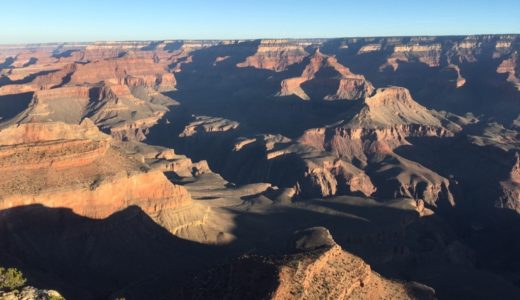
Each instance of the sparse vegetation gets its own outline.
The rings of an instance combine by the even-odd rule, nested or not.
[[[49,293],[48,296],[48,300],[65,300],[65,298],[58,294],[53,293]]]
[[[20,271],[15,268],[7,268],[0,267],[0,292],[6,292],[14,290],[22,287],[26,282],[26,280],[21,271]]]

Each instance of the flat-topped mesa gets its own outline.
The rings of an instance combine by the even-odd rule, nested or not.
[[[90,88],[86,87],[75,86],[73,87],[64,87],[47,90],[35,91],[31,102],[26,110],[16,117],[17,122],[25,123],[36,122],[55,122],[59,121],[72,124],[78,124],[85,116],[85,112],[89,102],[89,98]]]
[[[153,59],[141,58],[124,58],[101,60],[86,64],[78,65],[76,71],[71,75],[70,84],[96,84],[102,82],[114,84],[127,84],[135,86],[139,84],[144,87],[155,88],[159,90],[170,90],[175,88],[176,81],[174,75],[168,72],[167,65],[156,63]]]
[[[50,101],[63,98],[89,98],[89,92],[90,88],[85,86],[71,86],[69,87],[64,87],[53,89],[42,90],[35,93],[34,98],[38,101]]]
[[[153,171],[146,165],[125,155],[113,142],[109,135],[102,134],[90,120],[86,119],[80,124],[68,124],[56,122],[19,124],[0,129],[0,169],[4,177],[0,185],[0,209],[33,204],[40,204],[50,207],[64,207],[72,209],[77,214],[93,218],[104,218],[131,205],[138,205],[146,212],[152,215],[166,209],[175,209],[190,205],[191,197],[185,189],[170,182],[161,171]]]
[[[375,44],[368,44],[361,46],[362,47],[358,50],[357,54],[363,54],[375,52],[378,52],[382,50],[382,45],[378,43],[373,43]]]
[[[402,44],[394,46],[392,55],[388,59],[388,64],[392,66],[395,71],[398,67],[398,62],[401,61],[405,62],[414,61],[418,61],[427,65],[430,67],[437,67],[440,65],[442,50],[442,45],[439,43],[422,44],[420,43],[412,43],[410,44]]]
[[[171,209],[180,209],[191,204],[190,194],[181,186],[174,185],[159,171],[132,173],[121,172],[114,174],[99,174],[99,179],[79,177],[79,183],[77,176],[75,182],[65,181],[66,185],[54,185],[56,181],[63,182],[65,176],[72,176],[83,169],[91,169],[90,165],[83,166],[73,173],[70,169],[60,169],[61,176],[53,176],[46,185],[39,183],[37,177],[26,175],[27,171],[22,171],[21,175],[30,180],[31,187],[27,187],[29,181],[11,180],[4,182],[0,185],[2,192],[0,203],[0,209],[6,209],[14,207],[36,204],[41,204],[48,207],[63,207],[70,208],[74,213],[91,218],[105,218],[116,212],[133,205],[139,206],[148,214],[152,216],[164,210]],[[36,172],[34,169],[29,172]]]
[[[322,227],[313,227],[295,233],[293,245],[289,245],[286,256],[262,256],[250,255],[244,256],[228,264],[201,274],[196,279],[174,290],[173,298],[178,298],[176,292],[188,299],[204,299],[208,298],[223,299],[233,297],[241,299],[312,299],[417,299],[414,293],[421,293],[421,299],[435,299],[435,292],[432,288],[417,283],[399,282],[391,281],[372,271],[370,266],[360,258],[343,250],[333,239],[329,231]]]
[[[415,101],[412,97],[408,89],[399,87],[378,88],[374,94],[368,97],[364,101],[364,106],[346,125],[352,128],[360,127],[367,128],[379,128],[392,127],[398,125],[409,125],[414,124],[427,126],[442,127],[440,120],[436,117],[427,109]]]
[[[93,162],[104,155],[109,148],[110,137],[100,133],[97,128],[89,119],[85,119],[80,125],[69,125],[61,122],[33,123],[20,124],[8,127],[0,130],[0,170],[7,172],[16,172],[20,170],[52,169],[54,170],[84,166]]]
[[[509,55],[517,50],[515,46],[515,43],[516,37],[512,36],[502,36],[498,38],[498,39],[495,43],[494,51],[493,52],[492,57],[495,58],[501,58],[505,56]]]
[[[19,53],[29,50],[38,51],[44,51],[49,53],[53,53],[58,48],[63,50],[63,51],[71,49],[77,49],[86,47],[88,43],[35,43],[31,44],[6,44],[0,46],[0,51],[1,55],[11,56],[15,56]]]
[[[24,144],[58,141],[69,140],[83,140],[87,139],[96,141],[110,139],[107,135],[101,133],[91,120],[85,119],[79,124],[68,124],[61,122],[32,123],[18,124],[2,128],[0,128],[0,146],[8,146]]]
[[[308,43],[300,43],[295,41],[283,40],[262,40],[258,46],[257,51],[254,55],[247,57],[245,61],[237,64],[239,68],[249,67],[272,70],[278,72],[286,70],[288,66],[296,63],[300,63],[308,54],[305,50],[305,46],[311,45]]]
[[[281,84],[281,89],[278,95],[281,96],[295,95],[304,100],[310,100],[314,98],[318,100],[355,100],[363,98],[371,94],[373,90],[371,83],[366,80],[364,76],[352,73],[348,68],[340,64],[334,56],[323,55],[317,48],[315,55],[311,56],[301,76],[283,80]]]
[[[367,155],[381,153],[391,153],[394,148],[407,144],[406,137],[412,136],[417,137],[425,136],[432,137],[438,137],[453,136],[452,132],[444,127],[437,116],[413,100],[408,90],[400,87],[378,88],[373,95],[365,99],[364,104],[352,118],[339,125],[307,130],[300,139],[301,143],[310,145],[316,148],[334,152],[340,156],[350,159],[356,158],[366,162]]]
[[[497,58],[501,56],[501,51],[497,51],[496,44],[498,39],[503,41],[510,38],[514,39],[517,37],[497,36],[467,36],[462,40],[451,43],[447,45],[447,49],[446,55],[449,62],[457,64],[468,63],[476,63],[483,54],[487,54],[488,50],[496,49],[492,55],[492,58]],[[506,50],[503,48],[499,47],[498,50]]]
[[[11,95],[26,93],[33,92],[35,91],[35,88],[31,86],[23,84],[12,84],[10,85],[5,85],[0,87],[0,96]]]
[[[385,55],[387,62],[380,66],[380,70],[391,66],[395,72],[399,66],[399,62],[418,62],[423,63],[431,67],[437,67],[441,65],[442,57],[448,44],[442,38],[436,37],[388,37],[386,38],[367,38],[354,41],[349,39],[351,43],[358,42],[361,40],[361,46],[357,52],[357,55],[371,54],[376,52]]]
[[[104,84],[93,86],[67,86],[35,92],[32,100],[27,109],[16,117],[16,122],[24,123],[31,122],[52,122],[59,121],[71,124],[75,124],[88,117],[104,131],[121,140],[144,140],[149,128],[155,125],[168,109],[168,105],[176,103],[165,95],[158,103],[152,103],[149,99],[143,100],[135,97],[127,85],[117,84]]]
[[[109,140],[94,141],[90,140],[69,140],[71,141],[51,142],[43,142],[35,144],[26,144],[10,146],[0,146],[0,171],[5,172],[17,172],[21,170],[36,170],[40,169],[51,170],[57,170],[76,167],[79,167],[93,163],[97,159],[105,154],[109,147]]]
[[[190,57],[190,54],[195,51],[214,46],[236,44],[242,41],[238,40],[184,40],[180,41],[176,40],[171,41],[164,41],[164,46],[162,49],[175,55],[179,57]]]
[[[138,50],[149,45],[151,42],[96,42],[96,43],[88,45],[85,47],[83,56],[81,60],[92,61],[101,60],[111,58],[117,58],[122,56],[128,51],[134,50]]]

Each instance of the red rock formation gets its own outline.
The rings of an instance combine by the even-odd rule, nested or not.
[[[93,61],[119,57],[123,55],[128,51],[140,49],[150,44],[149,42],[99,42],[86,46],[82,59],[89,61]]]
[[[392,66],[393,70],[396,71],[399,65],[399,61],[407,62],[412,61],[418,61],[427,65],[430,67],[436,67],[440,65],[440,61],[442,52],[442,44],[423,44],[413,43],[411,44],[397,45],[393,47],[393,52],[387,60],[387,65]]]
[[[95,123],[103,129],[108,131],[115,137],[121,140],[145,140],[149,128],[155,125],[168,109],[165,105],[155,104],[134,97],[127,85],[105,85],[95,89],[96,98],[92,99],[89,108],[89,115]]]
[[[343,160],[328,158],[332,160],[324,160],[320,166],[315,162],[308,160],[306,170],[302,177],[296,184],[296,195],[305,198],[320,197],[327,197],[336,195],[340,195],[360,193],[366,196],[372,195],[376,190],[369,177],[361,170],[355,167],[351,164]]]
[[[358,51],[357,54],[364,54],[368,53],[381,51],[382,47],[382,45],[380,44],[365,44],[367,45],[363,45]]]
[[[405,159],[393,153],[394,149],[400,146],[409,144],[406,137],[441,137],[450,136],[454,134],[441,124],[441,118],[415,102],[405,88],[391,87],[377,90],[372,96],[365,99],[363,107],[350,119],[341,124],[324,128],[311,129],[306,131],[299,140],[300,143],[311,146],[322,151],[329,151],[347,161],[357,161],[363,167],[370,163],[382,164],[375,174],[370,175],[373,182],[373,175],[379,180],[375,185],[380,195],[390,198],[400,197],[421,198],[431,205],[436,205],[436,201],[441,197],[445,198],[453,205],[453,198],[448,189],[449,185],[448,180],[420,165]],[[397,176],[391,176],[389,170],[398,171]]]
[[[0,210],[18,206],[38,203],[50,207],[69,207],[77,214],[93,218],[104,218],[131,205],[138,205],[146,212],[152,215],[166,209],[176,209],[190,204],[190,195],[184,188],[174,185],[159,171],[150,171],[147,166],[130,159],[113,146],[110,137],[99,132],[92,122],[86,120],[79,125],[68,125],[64,123],[35,123],[15,125],[0,130],[0,169],[5,176],[0,186]]]
[[[267,174],[261,177],[275,185],[281,184],[285,187],[295,188],[295,196],[306,199],[315,197],[317,198],[349,194],[362,194],[366,196],[372,195],[376,190],[370,179],[364,172],[348,162],[312,148],[304,147],[293,142],[289,139],[279,136],[264,135],[251,139],[238,141],[233,148],[233,153],[226,163],[228,169],[236,165],[266,164]],[[253,170],[251,174],[256,174],[261,170]],[[258,157],[258,153],[263,153],[264,157]]]
[[[52,57],[52,53],[48,51],[42,50],[27,50],[21,52],[17,54],[14,61],[11,65],[11,67],[18,68],[28,66],[32,64],[47,64],[56,62],[56,58]]]
[[[161,172],[156,171],[139,174],[119,174],[110,179],[106,179],[99,183],[93,181],[91,186],[75,187],[67,189],[39,191],[35,194],[17,194],[3,195],[0,210],[24,205],[39,204],[49,207],[64,207],[71,208],[76,214],[93,218],[105,218],[112,214],[129,206],[136,205],[140,207],[148,214],[153,214],[165,209],[173,208],[177,209],[189,205],[190,195],[186,190],[179,186],[175,186],[168,181]],[[121,189],[122,185],[126,188]]]
[[[408,143],[405,138],[409,136],[418,137],[422,136],[435,137],[451,136],[452,132],[443,127],[439,118],[413,100],[408,90],[397,87],[391,87],[377,90],[373,95],[365,99],[363,107],[349,120],[337,126],[307,130],[300,139],[301,143],[310,145],[318,149],[328,150],[350,159],[356,158],[366,162],[366,153],[388,153],[395,148]]]
[[[259,45],[257,51],[254,55],[247,57],[245,61],[237,64],[237,67],[249,67],[272,70],[278,72],[285,70],[290,65],[301,62],[308,54],[304,49],[304,44],[294,43],[290,42],[287,40],[262,40]]]
[[[515,162],[511,170],[510,175],[508,179],[500,182],[500,185],[503,193],[501,197],[496,201],[495,205],[499,207],[515,210],[518,213],[520,213],[520,156],[517,152],[515,155]]]
[[[128,86],[115,84],[92,87],[84,86],[68,86],[46,90],[37,91],[34,95],[30,107],[16,118],[20,122],[37,122],[60,121],[73,124],[79,122],[88,116],[101,128],[121,140],[144,140],[149,128],[155,125],[168,109],[167,105],[174,104],[173,100],[165,96],[161,104],[155,104],[150,101],[137,98],[132,94]],[[153,92],[145,91],[145,93],[153,96]]]
[[[128,83],[131,85],[139,84],[146,87],[151,87],[163,90],[173,89],[175,85],[174,75],[168,72],[165,65],[155,63],[153,59],[129,58],[120,58],[118,59],[110,59],[98,61],[82,65],[78,65],[76,70],[71,78],[70,84],[96,84],[100,82],[104,82],[114,84],[123,84]]]
[[[100,140],[106,138],[106,136],[102,134],[98,130],[89,119],[85,119],[80,125],[72,125],[59,122],[37,123],[18,124],[7,127],[0,128],[0,145],[6,146],[7,145],[31,144],[41,142],[47,142],[59,140],[70,140],[81,139]]]
[[[66,78],[76,71],[76,64],[68,64],[59,70],[45,75],[37,76],[35,80],[30,84],[38,90],[42,90],[49,89],[60,86],[65,83]]]
[[[281,90],[278,95],[282,96],[295,95],[304,100],[310,100],[309,92],[314,92],[311,90],[306,92],[305,83],[310,83],[315,82],[317,86],[316,89],[330,86],[335,89],[335,93],[324,95],[324,100],[352,100],[362,98],[371,94],[373,90],[372,85],[361,75],[353,74],[350,70],[339,63],[335,57],[324,55],[318,50],[310,59],[308,64],[300,77],[291,78],[283,80],[281,84]],[[330,74],[329,70],[335,74]],[[324,76],[321,72],[325,72]]]
[[[520,65],[518,61],[518,54],[519,53],[515,52],[510,56],[510,58],[503,60],[501,64],[499,65],[497,69],[497,73],[502,74],[508,74],[507,81],[512,83],[513,84],[520,90],[520,80],[518,72],[519,68],[520,70]]]
[[[87,87],[64,87],[48,90],[41,90],[34,93],[32,100],[28,108],[19,115],[16,119],[20,122],[39,122],[60,121],[70,123],[79,123],[83,118],[86,113],[89,102],[89,95],[90,89]]]
[[[36,91],[33,87],[27,85],[21,84],[14,84],[10,85],[0,86],[0,96],[18,94],[19,94]]]
[[[55,69],[47,71],[48,73],[41,75],[37,75],[31,82],[24,84],[11,84],[0,87],[0,95],[6,95],[17,94],[36,91],[41,90],[45,90],[57,87],[63,84],[67,77],[71,75],[76,69],[76,64],[67,64],[59,69]],[[36,74],[39,69],[34,68],[36,69],[30,73]],[[22,73],[22,76],[30,76],[33,74],[26,74]],[[53,68],[59,67],[57,64]]]
[[[4,172],[17,172],[21,170],[54,169],[54,170],[79,167],[90,164],[105,154],[109,147],[108,141],[104,140],[97,141],[85,140],[71,140],[58,143],[52,142],[30,144],[23,144],[11,146],[3,146],[0,155],[0,169]]]

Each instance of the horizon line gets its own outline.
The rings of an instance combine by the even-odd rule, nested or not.
[[[70,41],[66,42],[62,41],[44,42],[7,43],[0,42],[0,46],[30,46],[43,45],[76,44],[112,43],[139,42],[150,42],[173,41],[246,41],[269,40],[326,40],[343,39],[366,38],[395,38],[418,37],[459,37],[482,36],[492,36],[505,35],[520,36],[520,33],[474,33],[470,34],[443,34],[437,35],[433,34],[417,35],[380,35],[350,36],[328,37],[280,37],[276,38],[270,37],[246,38],[197,38],[193,39],[189,38],[181,39],[170,38],[160,39],[146,39],[104,40],[78,41]]]

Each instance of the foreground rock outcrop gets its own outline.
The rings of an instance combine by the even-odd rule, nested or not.
[[[228,265],[209,271],[195,278],[189,286],[182,287],[173,295],[181,299],[220,299],[233,297],[252,299],[436,299],[434,290],[426,286],[416,283],[397,282],[386,279],[376,273],[360,258],[345,251],[335,243],[327,229],[320,227],[306,229],[296,233],[288,255],[273,257],[258,256],[252,255],[242,257]]]
[[[4,293],[0,292],[0,299],[5,300],[64,300],[65,298],[58,292],[54,290],[49,290],[37,289],[33,287],[25,287],[22,289]]]

